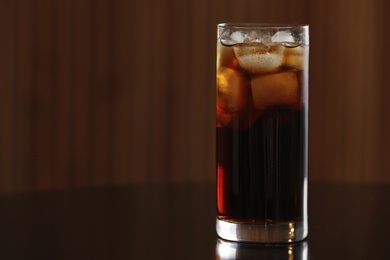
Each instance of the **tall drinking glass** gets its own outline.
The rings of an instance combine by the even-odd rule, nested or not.
[[[288,243],[302,240],[308,235],[307,212],[307,165],[308,143],[308,77],[309,29],[308,25],[284,25],[223,23],[218,25],[216,91],[217,131],[217,234],[225,240],[267,243]]]

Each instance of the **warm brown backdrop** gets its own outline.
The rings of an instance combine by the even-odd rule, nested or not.
[[[390,87],[388,63],[390,56],[386,23],[389,5],[387,0],[226,0],[144,0],[140,1],[112,0],[0,0],[0,192],[19,192],[36,190],[161,181],[214,181],[214,139],[214,69],[216,23],[228,21],[310,23],[311,48],[310,81],[310,179],[314,181],[359,182],[390,182],[390,122],[388,114],[390,110]]]

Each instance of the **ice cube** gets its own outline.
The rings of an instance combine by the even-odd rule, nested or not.
[[[263,35],[257,31],[252,31],[248,33],[243,41],[244,42],[249,42],[247,43],[254,42],[262,42],[264,35]]]
[[[229,29],[227,29],[222,32],[221,33],[219,38],[221,43],[226,46],[230,46],[241,43],[243,42],[247,34],[246,32],[237,31],[233,31]]]
[[[245,109],[238,112],[231,113],[227,111],[224,110],[218,106],[217,107],[217,127],[226,127],[233,128],[239,130],[245,130],[252,126],[261,115],[262,113],[263,112],[254,110],[253,107],[246,107]]]
[[[231,34],[231,38],[234,43],[242,43],[244,41],[245,37],[245,35],[239,31],[236,31]]]
[[[219,42],[224,45],[226,46],[230,46],[234,44],[234,43],[231,38],[231,31],[227,29],[222,32],[221,33],[219,37]]]
[[[221,67],[227,67],[232,68],[234,69],[238,67],[238,62],[237,58],[236,58],[232,47],[225,46],[218,41],[217,46],[217,69]]]
[[[217,127],[222,127],[220,126],[227,127],[231,126],[234,118],[234,115],[225,111],[222,109],[217,105]]]
[[[284,53],[284,58],[283,65],[289,68],[295,68],[293,69],[303,70],[306,62],[305,63],[306,54],[306,50],[303,46],[299,46],[297,47],[289,48],[285,48]]]
[[[300,98],[299,88],[299,84],[296,70],[290,70],[274,74],[261,75],[256,77],[251,80],[251,87],[254,106],[255,108],[260,110],[264,110],[271,106],[284,105],[292,105],[298,103]]]
[[[291,34],[291,32],[287,31],[278,31],[272,36],[271,41],[275,43],[290,42],[290,43],[294,42],[294,38]]]
[[[283,51],[284,47],[279,45],[271,46],[266,45],[259,43],[260,44],[255,44],[247,44],[237,45],[233,47],[240,66],[245,70],[251,73],[266,73],[275,72],[279,70],[282,64],[283,60]]]
[[[219,107],[229,112],[235,112],[240,110],[246,105],[248,98],[249,92],[249,88],[245,79],[243,75],[236,71],[230,68],[222,67],[217,71],[217,103]]]

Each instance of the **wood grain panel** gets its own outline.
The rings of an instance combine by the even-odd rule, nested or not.
[[[50,0],[36,0],[34,7],[34,24],[33,31],[34,35],[33,48],[33,72],[34,76],[33,81],[33,116],[34,120],[33,135],[33,166],[34,186],[38,189],[48,189],[53,187],[53,142],[54,138],[53,134],[54,120],[54,71],[54,32],[56,24],[54,22],[54,2]]]
[[[321,29],[325,27],[327,14],[326,3],[327,1],[319,0],[315,2],[309,2],[307,8],[309,15],[308,20],[311,21],[310,26],[310,47],[309,70],[309,173],[314,172],[319,172],[316,174],[310,174],[309,179],[314,180],[318,179],[320,174],[320,169],[329,168],[325,161],[325,149],[326,139],[328,135],[324,135],[325,127],[324,109],[326,102],[326,98],[323,98],[324,92],[324,88],[318,87],[322,85],[327,86],[326,82],[330,75],[327,75],[325,71],[325,57],[326,52],[319,50],[324,50],[326,45],[327,33]],[[333,171],[330,171],[325,175],[329,176]],[[336,64],[339,65],[340,61]]]
[[[168,179],[171,181],[186,181],[188,178],[188,170],[191,166],[187,156],[189,149],[188,135],[189,127],[188,105],[190,84],[189,77],[189,72],[188,68],[191,61],[188,57],[193,49],[188,47],[191,45],[190,33],[188,31],[190,11],[191,13],[189,1],[173,0],[170,7],[171,12],[170,19],[170,26],[169,36],[171,40],[170,50],[169,73],[169,80],[171,88],[169,92],[171,102],[168,103],[169,109],[169,115],[167,123],[171,126],[169,136],[169,149],[171,157],[169,164],[169,174]]]
[[[168,133],[170,126],[167,124],[168,120],[168,102],[171,102],[172,98],[170,95],[170,83],[168,80],[169,66],[168,68],[170,58],[169,53],[169,17],[170,13],[169,6],[165,1],[159,0],[151,1],[149,14],[151,19],[149,25],[150,26],[138,27],[136,31],[145,30],[151,35],[149,48],[144,51],[149,52],[148,69],[142,73],[144,78],[149,77],[149,91],[147,95],[147,104],[149,107],[149,119],[148,151],[148,176],[151,181],[163,181],[167,180],[166,171],[167,173],[169,156],[168,151],[169,144],[168,139]],[[139,58],[144,60],[144,57]]]
[[[134,29],[131,33],[128,45],[131,50],[131,70],[133,74],[132,83],[128,86],[131,90],[131,95],[128,101],[131,105],[130,118],[131,129],[130,134],[130,166],[128,173],[132,182],[143,182],[150,179],[149,166],[150,149],[152,149],[152,144],[150,140],[151,115],[154,111],[151,107],[152,102],[150,96],[151,92],[152,76],[150,76],[152,62],[153,62],[151,50],[152,44],[152,38],[150,29],[151,21],[151,0],[137,1],[137,7],[133,9],[132,22],[134,25]],[[142,40],[136,40],[137,38]]]
[[[91,61],[92,53],[91,49],[92,43],[92,15],[90,9],[90,1],[85,0],[74,1],[74,23],[73,32],[74,36],[73,45],[74,50],[73,65],[74,81],[73,120],[72,124],[73,146],[73,162],[74,168],[72,172],[73,185],[77,187],[90,185],[92,178],[92,130],[91,111],[92,103],[91,98],[92,78]]]
[[[329,181],[354,182],[375,181],[375,178],[371,178],[372,173],[377,171],[378,145],[378,126],[379,121],[375,120],[378,111],[377,92],[378,88],[376,71],[378,66],[378,56],[375,45],[377,34],[376,6],[366,1],[339,1],[331,5],[327,2],[317,1],[317,4],[310,5],[313,23],[311,27],[311,81],[310,88],[311,94],[311,135],[315,135],[311,140],[311,168],[315,173],[311,175],[313,179]],[[321,169],[328,169],[323,173]]]
[[[91,82],[92,86],[90,94],[91,95],[92,123],[92,132],[91,130],[92,140],[92,182],[95,185],[110,184],[111,160],[111,149],[112,109],[113,97],[116,87],[116,83],[113,77],[113,67],[112,63],[113,51],[112,43],[114,34],[112,33],[113,23],[113,10],[112,1],[100,0],[90,2],[91,18],[92,27],[91,30]]]
[[[363,87],[362,100],[363,113],[362,116],[364,123],[362,124],[363,130],[362,144],[363,148],[362,158],[365,159],[362,166],[363,178],[360,182],[369,182],[374,181],[378,182],[390,180],[390,168],[382,168],[387,170],[388,174],[384,174],[386,171],[381,173],[381,154],[379,149],[381,145],[380,130],[381,121],[389,121],[389,117],[383,114],[381,118],[381,106],[386,106],[385,102],[380,102],[381,89],[383,86],[380,80],[380,72],[384,67],[380,61],[381,53],[380,45],[382,34],[379,28],[382,23],[378,16],[381,10],[379,6],[366,1],[362,3],[361,9],[361,20],[362,26],[367,26],[363,33],[357,32],[360,37],[361,47],[363,54],[362,59],[364,60],[362,74],[363,75],[362,82]],[[364,21],[366,20],[371,21],[370,23]],[[368,37],[369,41],[366,40]]]
[[[72,147],[73,143],[72,128],[72,120],[74,88],[74,75],[72,70],[74,54],[73,41],[74,41],[73,34],[73,2],[58,0],[54,2],[54,18],[56,26],[54,40],[55,50],[53,54],[55,58],[53,75],[54,77],[53,83],[54,115],[54,139],[53,143],[54,147],[53,156],[53,186],[56,188],[66,188],[71,186],[71,173],[73,169],[72,164]]]
[[[347,0],[343,1],[307,0],[288,1],[284,0],[266,1],[147,0],[143,1],[110,0],[54,0],[18,1],[0,0],[0,55],[0,121],[0,192],[21,192],[36,189],[64,189],[77,187],[164,181],[179,182],[193,182],[214,181],[215,161],[215,99],[215,40],[217,23],[245,21],[251,22],[310,23],[310,149],[309,168],[310,180],[332,182],[390,182],[390,163],[388,159],[390,147],[388,109],[390,92],[386,66],[390,54],[382,35],[386,28],[385,24],[387,3],[383,0]]]
[[[388,47],[389,35],[385,33],[388,29],[388,24],[382,21],[387,21],[388,17],[388,11],[390,7],[390,1],[380,1],[379,10],[377,14],[377,18],[379,22],[377,22],[376,27],[378,32],[377,47],[378,48],[380,65],[377,72],[379,78],[378,81],[378,87],[379,97],[378,104],[380,112],[378,113],[377,120],[379,120],[380,130],[378,136],[380,144],[378,160],[377,164],[379,168],[376,174],[376,178],[384,182],[389,180],[390,164],[390,122],[389,112],[390,110],[390,81],[388,65],[387,65],[390,59],[390,50]]]
[[[188,159],[189,164],[188,175],[190,181],[197,181],[204,180],[205,178],[204,158],[205,139],[204,122],[206,109],[205,98],[208,92],[214,84],[207,80],[204,70],[207,66],[206,57],[207,49],[216,44],[208,44],[205,38],[200,37],[207,31],[208,25],[207,19],[208,15],[208,2],[204,1],[193,1],[190,8],[191,10],[188,36],[190,40],[189,49],[191,50],[188,57],[189,59],[190,72],[188,76],[188,88],[187,92],[189,96],[187,105],[188,135],[189,142]],[[199,17],[204,17],[204,19],[199,19]]]
[[[318,172],[318,174],[310,175],[311,179],[321,178],[326,179],[332,179],[337,178],[344,169],[345,153],[343,144],[345,137],[341,132],[344,128],[345,118],[345,113],[336,111],[344,111],[345,99],[345,87],[340,80],[347,65],[345,62],[345,52],[342,45],[331,39],[339,39],[340,35],[343,31],[341,28],[340,12],[336,11],[341,8],[336,3],[329,5],[327,1],[318,1],[315,3],[310,4],[310,20],[314,21],[311,27],[310,70],[310,133],[310,142],[309,162],[311,163],[310,172]],[[326,172],[321,172],[321,169],[326,169]]]
[[[131,161],[131,135],[132,125],[130,116],[132,108],[131,93],[131,89],[138,89],[132,82],[135,76],[134,71],[132,66],[133,62],[133,55],[136,51],[132,44],[135,27],[132,18],[135,14],[135,6],[133,1],[114,1],[112,6],[114,15],[113,19],[113,41],[112,45],[113,49],[112,74],[113,80],[116,86],[113,93],[112,128],[112,164],[111,168],[114,173],[111,177],[114,184],[130,183],[132,180],[130,173]]]
[[[14,119],[15,108],[14,104],[15,100],[15,96],[16,60],[15,53],[16,55],[16,34],[13,28],[15,25],[15,21],[14,17],[15,7],[13,1],[0,1],[0,35],[7,35],[7,37],[1,37],[0,46],[0,56],[3,61],[0,67],[0,77],[2,81],[0,99],[0,181],[0,190],[4,190],[6,192],[12,192],[14,188],[14,183],[13,174],[15,166],[15,133],[15,117]]]
[[[33,189],[33,178],[32,174],[33,160],[33,137],[32,133],[33,123],[33,78],[33,41],[34,37],[33,30],[33,1],[23,0],[25,1],[13,1],[15,4],[15,31],[17,41],[15,45],[16,51],[16,56],[15,60],[16,64],[15,93],[15,97],[14,101],[15,111],[14,117],[15,123],[15,151],[16,155],[14,159],[15,170],[12,174],[14,178],[15,188],[16,193]],[[10,10],[4,9],[8,14],[13,12]],[[6,136],[3,132],[0,134]],[[1,122],[5,124],[6,122]]]

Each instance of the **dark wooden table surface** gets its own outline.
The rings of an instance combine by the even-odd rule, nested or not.
[[[123,187],[109,187],[39,192],[11,195],[0,195],[0,259],[302,259],[302,249],[304,259],[390,259],[390,185],[326,184],[309,183],[309,238],[302,244],[295,245],[295,258],[283,258],[289,247],[250,246],[238,244],[220,244],[215,232],[215,191],[214,184],[196,183],[198,184],[146,184]]]

